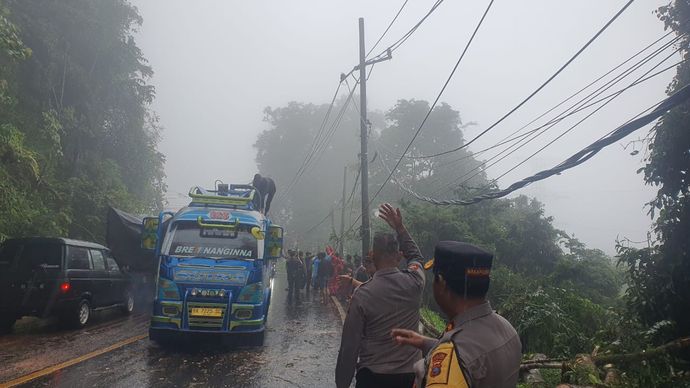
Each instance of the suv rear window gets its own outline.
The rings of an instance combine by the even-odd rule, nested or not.
[[[61,245],[54,243],[47,243],[41,242],[33,243],[18,244],[20,247],[19,260],[19,267],[34,269],[41,267],[45,269],[57,269],[61,268]]]
[[[0,267],[8,267],[12,265],[15,261],[20,251],[20,245],[16,243],[12,242],[8,242],[0,245]]]
[[[88,249],[82,247],[68,246],[67,261],[67,269],[90,269],[90,262]]]

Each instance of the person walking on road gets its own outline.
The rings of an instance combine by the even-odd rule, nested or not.
[[[297,255],[295,251],[289,249],[288,254],[288,258],[286,261],[286,266],[288,282],[288,290],[290,295],[294,291],[298,292],[300,287],[299,283],[300,277],[300,272],[303,266]]]
[[[320,290],[320,283],[319,270],[320,264],[324,257],[325,257],[325,253],[323,252],[319,252],[312,262],[312,287],[316,290]]]
[[[314,257],[312,256],[311,252],[306,252],[304,265],[305,263],[306,276],[305,280],[306,284],[306,292],[309,293],[310,291],[311,286],[312,282],[312,265]]]
[[[473,245],[452,241],[443,241],[436,244],[434,257],[425,267],[434,271],[433,288],[434,297],[439,307],[450,320],[445,332],[439,340],[425,337],[407,328],[394,329],[391,333],[395,342],[422,350],[427,357],[415,365],[416,387],[438,387],[507,388],[517,386],[521,357],[521,344],[517,332],[508,321],[493,311],[486,297],[489,287],[493,255]]]
[[[353,293],[345,320],[335,374],[336,387],[341,388],[348,388],[356,373],[356,388],[364,388],[411,387],[415,378],[413,366],[416,362],[422,359],[421,351],[413,347],[398,346],[390,338],[391,330],[399,327],[412,331],[418,328],[422,294],[425,283],[425,277],[422,265],[422,257],[417,246],[405,228],[400,210],[384,203],[379,209],[380,215],[396,233],[377,233],[373,240],[373,263],[377,269],[372,279],[358,287]],[[398,269],[401,250],[407,262],[408,268],[403,270]]]
[[[327,303],[329,296],[329,290],[328,285],[330,280],[334,273],[334,268],[332,258],[330,255],[325,255],[325,253],[320,262],[318,267],[319,271],[318,275],[319,279],[319,285],[321,292],[321,301],[323,304]]]

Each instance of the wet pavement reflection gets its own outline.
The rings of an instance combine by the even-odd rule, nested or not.
[[[145,339],[30,382],[26,387],[206,387],[329,387],[334,385],[334,370],[340,338],[341,324],[334,306],[322,303],[319,295],[315,292],[307,293],[303,290],[291,295],[285,289],[287,283],[284,262],[279,262],[269,314],[268,327],[263,346],[248,346],[247,338],[230,336],[220,339],[216,336],[192,336],[161,346]],[[74,333],[58,332],[39,334],[14,334],[0,338],[0,382],[45,367],[46,361],[36,368],[29,368],[41,354],[53,354],[58,347],[68,349],[81,341],[102,342],[106,347],[124,331],[129,337],[146,332],[148,319],[144,314],[99,324]],[[14,345],[7,352],[4,345],[14,341]],[[51,364],[65,360],[49,356],[42,357],[58,361]],[[47,346],[38,344],[52,337]],[[62,351],[62,358],[70,351]],[[15,367],[18,362],[23,368]]]

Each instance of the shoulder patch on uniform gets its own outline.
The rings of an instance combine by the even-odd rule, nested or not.
[[[469,388],[456,355],[453,343],[449,342],[445,342],[440,344],[434,349],[429,357],[428,362],[426,378],[426,387]]]
[[[417,263],[413,263],[409,265],[408,264],[408,269],[412,271],[417,271],[420,267],[421,266]]]

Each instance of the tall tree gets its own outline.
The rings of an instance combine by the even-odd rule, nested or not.
[[[643,171],[646,183],[658,187],[656,197],[649,203],[651,217],[657,216],[654,228],[656,243],[651,247],[639,250],[620,246],[621,261],[627,264],[632,284],[628,291],[631,303],[648,325],[665,319],[675,321],[678,335],[690,335],[690,285],[690,103],[685,103],[662,116],[652,131],[652,139],[649,145],[650,153]],[[658,15],[668,29],[674,30],[681,38],[678,46],[684,59],[688,59],[690,55],[690,0],[677,0],[658,9]],[[690,83],[690,65],[687,61],[680,64],[673,80],[666,90],[669,95]]]
[[[31,57],[8,64],[8,81],[15,103],[1,107],[0,122],[18,130],[23,144],[35,159],[38,190],[26,187],[19,189],[24,199],[39,195],[41,204],[48,208],[40,211],[42,218],[30,212],[21,215],[34,226],[33,234],[56,234],[95,240],[103,240],[106,208],[110,204],[134,211],[144,211],[162,207],[164,157],[155,149],[160,138],[157,120],[149,108],[155,93],[148,81],[152,71],[134,40],[134,33],[142,21],[135,7],[124,0],[67,0],[63,1],[35,0],[8,0],[3,2],[9,20],[16,26],[19,38],[31,51]],[[0,230],[5,235],[24,234],[23,230],[11,229]],[[5,215],[16,211],[16,207],[9,206],[0,210]],[[14,182],[22,179],[17,173],[12,173]],[[11,218],[16,221],[21,217],[17,215]]]

